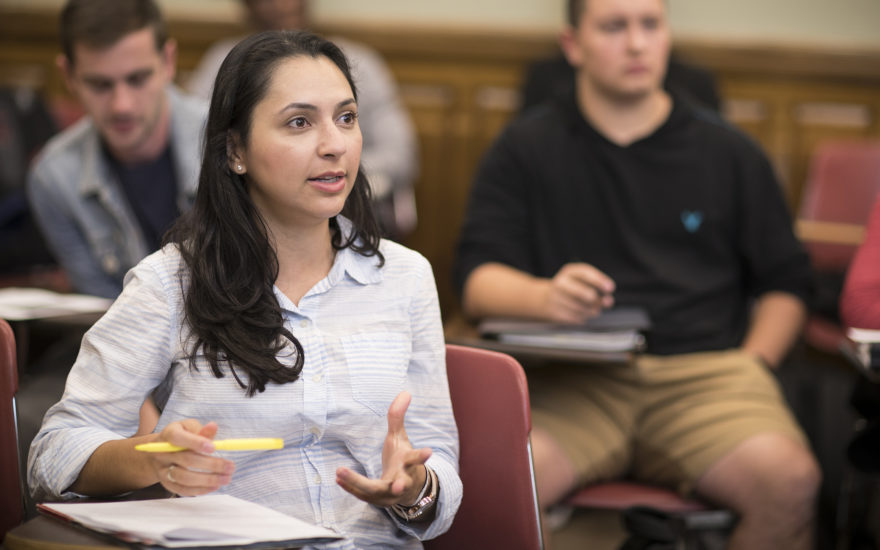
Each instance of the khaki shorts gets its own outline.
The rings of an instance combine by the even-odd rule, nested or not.
[[[582,483],[619,478],[626,476],[675,488],[684,495],[690,492],[701,475],[714,463],[750,436],[768,432],[781,433],[807,445],[806,438],[788,409],[774,376],[752,356],[739,350],[667,356],[642,355],[627,365],[616,364],[579,366],[574,365],[538,367],[528,371],[533,423],[554,437],[571,460]]]

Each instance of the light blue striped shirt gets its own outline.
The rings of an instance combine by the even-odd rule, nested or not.
[[[176,420],[191,418],[219,423],[218,438],[284,437],[285,448],[279,451],[219,453],[237,463],[231,483],[219,490],[333,529],[349,538],[339,544],[320,548],[421,548],[420,539],[432,538],[449,529],[463,492],[458,474],[458,442],[445,371],[445,350],[435,284],[429,263],[420,255],[393,242],[382,241],[385,267],[348,249],[339,251],[329,274],[295,305],[276,288],[286,325],[303,345],[306,359],[300,380],[284,385],[268,384],[266,390],[249,399],[228,370],[223,378],[214,377],[207,362],[200,360],[198,370],[190,369],[183,344],[188,330],[182,323],[181,257],[172,245],[150,256],[129,272],[123,292],[103,318],[84,337],[80,353],[70,373],[62,400],[50,409],[30,450],[28,481],[35,498],[72,497],[67,491],[94,450],[105,441],[131,436],[137,429],[139,405],[160,384],[168,397],[157,430]],[[381,476],[381,450],[387,430],[386,411],[394,397],[404,389],[413,395],[404,426],[414,447],[432,447],[433,453],[427,464],[437,473],[441,488],[436,519],[428,525],[403,524],[384,509],[360,501],[336,485],[335,469],[343,465],[375,479]]]

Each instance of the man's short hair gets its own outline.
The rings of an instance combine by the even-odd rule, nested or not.
[[[585,4],[587,0],[567,0],[567,16],[568,22],[571,27],[577,27],[581,17],[585,8]]]
[[[586,7],[587,0],[567,0],[567,6],[566,14],[569,25],[574,28],[578,27],[582,15]]]
[[[93,48],[105,48],[110,47],[127,35],[152,26],[157,51],[161,50],[168,38],[167,28],[158,5],[152,0],[68,0],[60,15],[60,32],[62,49],[70,64],[74,64],[74,47],[77,42]]]

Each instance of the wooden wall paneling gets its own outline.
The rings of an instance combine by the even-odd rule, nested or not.
[[[455,202],[447,191],[451,180],[455,180],[455,146],[456,138],[455,117],[456,103],[459,99],[454,88],[437,83],[426,83],[421,85],[409,84],[402,86],[404,100],[409,108],[417,128],[420,145],[420,174],[415,187],[418,222],[415,232],[403,242],[408,246],[419,251],[431,261],[438,287],[445,290],[441,293],[441,311],[445,312],[452,304],[451,284],[448,274],[446,252],[448,243],[444,231],[450,212],[455,210]]]
[[[760,144],[770,159],[785,191],[788,201],[795,194],[787,182],[788,162],[787,149],[788,151],[787,137],[784,130],[787,125],[785,119],[787,101],[764,83],[757,83],[749,79],[720,77],[721,94],[724,99],[724,115],[732,123],[747,133]]]
[[[169,36],[176,40],[178,46],[177,77],[178,82],[184,82],[192,70],[196,67],[205,51],[216,41],[232,37],[244,36],[252,30],[243,22],[194,21],[184,20],[168,20],[168,27]]]
[[[816,144],[824,140],[845,138],[858,139],[880,138],[880,125],[876,119],[880,103],[880,86],[857,86],[814,78],[806,79],[787,78],[782,79],[753,74],[748,77],[722,77],[722,92],[725,99],[725,114],[728,119],[756,139],[764,148],[771,159],[784,186],[790,207],[795,210],[799,207],[808,164]]]
[[[55,65],[55,58],[61,49],[58,43],[57,18],[55,14],[44,12],[33,13],[23,12],[4,13],[0,8],[0,80],[4,84],[29,84],[18,79],[22,76],[28,74],[37,78],[37,90],[49,97],[65,94],[64,83]]]
[[[853,90],[833,85],[820,84],[812,88],[809,93],[797,93],[792,109],[792,120],[793,126],[791,130],[793,150],[791,167],[792,181],[796,183],[798,189],[802,190],[808,176],[809,163],[816,146],[823,141],[832,140],[851,140],[880,139],[878,128],[878,113],[880,113],[880,93],[873,91]]]
[[[419,225],[414,233],[404,243],[419,251],[432,261],[445,318],[458,309],[458,301],[453,289],[451,273],[454,259],[454,249],[475,167],[485,150],[518,106],[516,91],[519,76],[517,72],[473,64],[437,62],[417,63],[400,62],[393,59],[389,62],[400,86],[402,94],[418,129],[421,148],[421,169],[416,191]]]
[[[474,170],[486,148],[517,110],[519,85],[527,65],[559,51],[552,33],[488,31],[484,29],[341,24],[323,26],[317,30],[327,35],[339,35],[371,45],[386,59],[400,86],[403,99],[414,120],[420,142],[421,170],[416,189],[419,227],[404,243],[423,253],[433,263],[444,317],[457,311],[457,299],[452,291],[451,274],[454,248]],[[827,50],[808,45],[724,44],[707,41],[676,41],[676,51],[682,58],[713,71],[718,78],[726,116],[764,147],[782,181],[790,206],[796,211],[812,150],[823,140],[835,138],[880,139],[880,51]],[[67,96],[54,60],[60,49],[57,36],[57,12],[0,7],[0,83],[31,85],[50,99]],[[178,77],[182,81],[212,42],[225,38],[247,34],[246,23],[170,19],[168,32],[179,42]]]

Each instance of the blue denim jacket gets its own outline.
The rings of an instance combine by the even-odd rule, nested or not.
[[[124,274],[149,253],[142,231],[113,170],[109,166],[102,151],[99,133],[90,118],[86,117],[51,140],[38,157],[28,177],[27,189],[31,208],[55,257],[66,271],[76,291],[115,299],[121,291]],[[182,212],[191,208],[197,186],[207,105],[201,100],[183,94],[173,87],[167,89],[171,111],[171,148],[178,188],[178,206]]]

